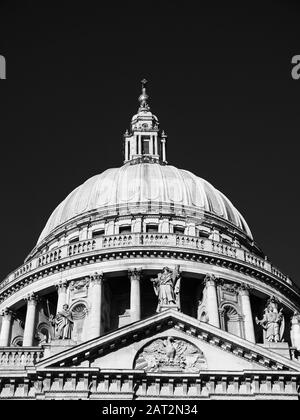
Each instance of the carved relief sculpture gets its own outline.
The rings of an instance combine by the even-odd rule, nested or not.
[[[186,372],[197,372],[205,367],[205,359],[203,353],[194,345],[186,341],[172,337],[164,337],[166,338],[157,339],[152,342],[143,349],[139,354],[135,364],[135,369],[143,369],[150,372],[175,371]]]
[[[180,309],[179,293],[180,293],[180,282],[181,278],[179,269],[180,267],[178,264],[173,271],[168,267],[164,267],[161,273],[160,272],[156,278],[151,278],[153,285],[154,291],[158,298],[157,313],[169,307],[177,307],[177,309]]]
[[[89,283],[90,280],[88,276],[86,277],[76,281],[71,281],[70,284],[70,289],[71,291],[76,290],[74,291],[79,291],[90,284]]]
[[[282,311],[282,307],[278,312],[278,303],[277,298],[271,297],[268,301],[266,308],[265,308],[263,317],[260,321],[256,316],[256,324],[261,325],[265,332],[265,340],[268,342],[278,342],[282,340],[284,329],[284,319]]]

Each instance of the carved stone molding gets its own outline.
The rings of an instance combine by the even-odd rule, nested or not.
[[[79,291],[84,288],[89,286],[90,281],[90,277],[88,276],[85,277],[77,280],[72,280],[70,283],[70,290],[73,291]]]
[[[153,249],[147,250],[141,248],[139,252],[140,256],[159,258],[166,256],[181,260],[184,256],[184,259],[207,264],[214,266],[221,266],[236,272],[247,275],[255,280],[272,287],[277,291],[283,294],[298,308],[299,292],[293,285],[288,283],[274,272],[264,270],[260,267],[245,265],[245,262],[240,260],[233,261],[225,256],[218,255],[218,257],[209,255],[201,255],[201,251],[195,250],[194,252],[186,251],[171,251]],[[82,261],[87,264],[92,264],[96,261],[105,262],[115,253],[115,249],[100,250],[97,254],[89,255],[83,258],[82,255],[75,256],[67,262],[56,261],[49,267],[38,267],[36,272],[28,274],[26,273],[13,281],[6,279],[0,284],[0,303],[2,303],[18,291],[32,283],[36,282],[52,274],[65,271],[82,265]],[[125,249],[119,252],[118,255],[121,260],[126,260],[137,255],[137,250]]]
[[[220,283],[219,281],[222,290],[229,293],[233,294],[237,294],[239,290],[239,285],[237,283],[227,282],[223,279],[220,279]]]

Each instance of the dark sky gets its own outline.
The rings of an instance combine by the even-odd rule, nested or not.
[[[1,142],[1,223],[2,243],[0,279],[19,266],[33,247],[51,212],[74,188],[93,175],[122,164],[122,135],[128,126],[132,115],[136,112],[141,78],[147,77],[152,110],[159,117],[161,126],[168,134],[168,160],[170,164],[189,170],[204,178],[228,196],[248,222],[256,240],[274,264],[300,284],[299,249],[299,219],[300,211],[298,163],[300,81],[291,79],[291,57],[300,53],[300,8],[295,1],[242,2],[237,6],[229,1],[220,6],[215,2],[167,1],[123,1],[122,7],[113,2],[84,2],[14,1],[0,1],[0,53],[7,59],[7,80],[0,80]]]

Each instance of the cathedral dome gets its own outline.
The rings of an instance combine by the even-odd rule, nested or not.
[[[38,243],[48,236],[51,232],[64,223],[81,215],[103,208],[116,208],[126,205],[145,203],[179,206],[184,209],[202,211],[204,216],[209,214],[215,217],[220,218],[243,231],[248,237],[252,238],[251,232],[246,222],[242,216],[229,200],[209,183],[203,179],[186,170],[179,169],[170,165],[161,165],[157,163],[144,163],[126,164],[119,168],[111,168],[89,179],[70,193],[67,197],[53,212],[40,236]]]

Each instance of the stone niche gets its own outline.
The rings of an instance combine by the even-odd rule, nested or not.
[[[193,344],[180,338],[168,336],[156,339],[144,346],[137,354],[134,364],[134,369],[141,369],[150,372],[198,372],[201,370],[206,369],[206,360],[202,351]]]
[[[87,315],[88,311],[86,302],[82,300],[78,300],[80,301],[76,301],[71,307],[70,310],[71,310],[74,323],[72,334],[72,340],[76,342],[80,342],[84,340],[84,333],[85,327],[84,329],[86,318],[87,320]]]

